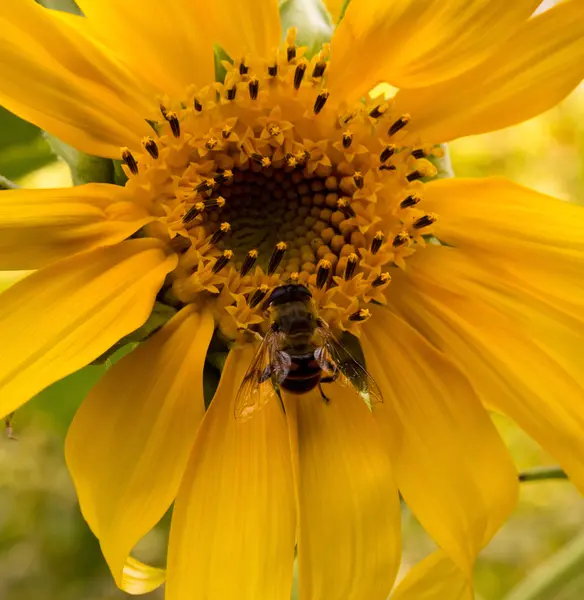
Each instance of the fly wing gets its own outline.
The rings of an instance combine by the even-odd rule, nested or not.
[[[321,318],[316,332],[322,341],[322,345],[315,353],[315,357],[324,371],[331,371],[338,376],[338,381],[344,385],[352,388],[359,394],[369,407],[373,408],[376,404],[383,403],[383,398],[379,387],[373,378],[368,372],[350,352],[347,348],[336,339],[325,322]]]
[[[273,377],[277,382],[282,375],[282,367],[286,363],[278,359],[279,355],[284,353],[279,352],[279,336],[273,330],[269,330],[259,347],[245,375],[237,394],[234,407],[235,419],[242,420],[249,418],[259,410],[264,407],[267,402],[277,394],[272,382]]]

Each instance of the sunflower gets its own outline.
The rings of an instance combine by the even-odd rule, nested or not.
[[[399,565],[400,537],[398,490],[442,550],[421,571],[453,568],[469,581],[474,560],[514,507],[518,483],[513,464],[486,411],[492,409],[510,416],[558,459],[576,485],[584,492],[584,391],[582,384],[584,217],[582,209],[500,179],[434,179],[438,143],[515,124],[550,108],[569,93],[584,76],[584,3],[568,0],[532,18],[540,0],[437,0],[392,2],[351,0],[330,41],[310,56],[293,27],[282,35],[277,1],[77,0],[84,17],[50,11],[29,0],[18,0],[0,7],[0,103],[85,153],[124,160],[125,185],[97,183],[57,190],[9,190],[0,194],[0,270],[36,270],[0,296],[0,413],[7,415],[45,387],[93,361],[143,325],[159,306],[173,314],[165,324],[106,372],[79,409],[67,436],[66,455],[84,517],[97,537],[117,584],[132,592],[160,585],[164,575],[127,557],[174,502],[167,566],[167,598],[288,599],[296,546],[302,599],[385,599],[391,589]],[[234,400],[268,322],[261,306],[271,289],[291,280],[309,287],[319,314],[336,333],[359,336],[367,366],[385,398],[372,412],[350,388],[333,383],[327,404],[314,392],[270,402],[248,420],[235,419]],[[230,349],[208,411],[203,399],[203,367],[218,345]],[[393,99],[371,98],[368,92],[382,80],[399,89]],[[215,44],[229,56],[222,81],[215,81]],[[411,597],[421,593],[414,575]]]

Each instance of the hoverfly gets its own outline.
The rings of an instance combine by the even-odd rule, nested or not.
[[[383,401],[379,387],[368,372],[334,336],[325,321],[317,315],[310,290],[303,285],[294,283],[280,286],[274,289],[264,305],[270,314],[271,324],[241,384],[235,402],[235,417],[239,419],[249,417],[277,394],[276,387],[295,394],[304,394],[318,386],[323,401],[330,401],[322,389],[322,384],[337,381],[354,389],[370,407]]]

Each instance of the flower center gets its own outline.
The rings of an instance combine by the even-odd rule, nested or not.
[[[172,304],[204,303],[211,307],[224,334],[232,339],[240,329],[264,327],[261,302],[271,288],[293,280],[309,286],[320,314],[334,328],[358,333],[358,324],[369,316],[367,302],[385,303],[384,290],[390,282],[389,267],[403,267],[405,258],[413,253],[416,245],[422,245],[436,218],[420,209],[424,178],[433,176],[436,170],[426,158],[434,149],[400,145],[410,116],[393,114],[390,102],[370,101],[350,107],[323,87],[328,61],[328,44],[311,60],[304,58],[304,49],[296,47],[292,29],[283,48],[267,61],[247,57],[236,64],[227,64],[226,81],[188,91],[186,99],[175,105],[167,100],[161,104],[161,116],[153,125],[157,135],[143,140],[144,153],[135,156],[126,148],[121,152],[129,179],[126,185],[134,200],[156,218],[153,223],[145,227],[142,234],[162,238],[180,257],[178,266],[168,279],[161,297]]]

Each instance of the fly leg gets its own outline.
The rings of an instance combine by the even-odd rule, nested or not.
[[[325,361],[324,368],[332,374],[324,376],[320,379],[318,386],[319,391],[323,400],[327,403],[331,400],[327,397],[322,388],[322,383],[331,383],[337,380],[339,375],[339,371],[334,364],[328,361]]]

